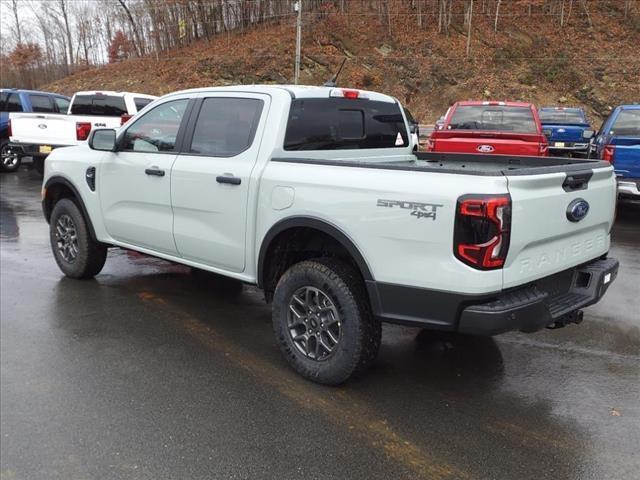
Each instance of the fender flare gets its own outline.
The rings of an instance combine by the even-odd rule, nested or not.
[[[326,221],[314,217],[304,216],[297,216],[283,219],[279,221],[270,228],[264,237],[262,241],[259,253],[257,271],[257,284],[259,288],[264,288],[264,280],[266,257],[267,252],[273,241],[279,234],[290,228],[301,227],[312,228],[320,231],[330,236],[340,243],[349,253],[355,261],[366,282],[374,280],[368,265],[366,261],[353,241],[342,230]]]
[[[73,194],[87,224],[90,235],[94,241],[98,241],[94,229],[91,218],[89,215],[83,200],[78,190],[73,184],[73,183],[66,178],[61,176],[53,176],[47,180],[43,188],[47,191],[55,185],[60,184],[65,186],[70,189]],[[48,224],[49,222],[53,208],[47,208],[47,197],[45,196],[42,201],[43,213]]]

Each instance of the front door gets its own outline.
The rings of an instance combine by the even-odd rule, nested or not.
[[[162,103],[132,123],[120,138],[117,152],[110,153],[100,167],[98,191],[100,196],[106,230],[113,239],[126,244],[176,256],[177,251],[173,236],[173,214],[171,204],[171,169],[176,157],[176,138],[189,100],[185,98]]]
[[[251,184],[251,173],[256,162],[270,98],[266,95],[226,92],[208,95],[200,99],[194,108],[194,115],[197,115],[192,138],[186,138],[183,152],[177,157],[172,170],[172,201],[174,213],[174,237],[179,254],[185,259],[233,272],[242,272],[245,267],[245,249],[247,213],[247,205]]]

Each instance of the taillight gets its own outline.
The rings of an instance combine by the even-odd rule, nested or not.
[[[500,195],[466,195],[458,198],[454,231],[454,255],[462,262],[474,268],[481,270],[487,270],[503,268],[509,247],[511,219],[511,198],[509,194]]]
[[[132,117],[133,116],[128,114],[124,114],[122,115],[121,116],[121,122],[120,124],[121,126],[128,122]]]
[[[78,141],[82,141],[87,140],[91,131],[92,124],[89,122],[77,122],[76,125],[76,137]]]
[[[11,119],[9,119],[8,122],[8,137],[11,137],[12,135],[12,130]]]
[[[548,144],[546,143],[540,143],[539,146],[539,155],[542,156],[548,156]]]
[[[605,145],[602,154],[602,160],[609,161],[607,162],[613,163],[614,159],[615,151],[615,145]]]

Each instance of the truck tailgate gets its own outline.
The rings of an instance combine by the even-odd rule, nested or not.
[[[640,178],[640,138],[634,137],[619,137],[613,139],[612,143],[615,145],[614,162],[614,166],[617,174],[622,177],[627,178]]]
[[[536,156],[540,154],[540,143],[537,135],[525,134],[507,134],[503,132],[493,133],[486,133],[471,131],[468,132],[457,130],[455,131],[439,131],[435,136],[435,152],[482,153],[487,154],[510,155]]]
[[[12,114],[10,116],[12,128],[12,141],[23,143],[38,144],[43,145],[47,144],[56,145],[61,145],[76,144],[76,139],[75,120],[68,116],[63,114]]]
[[[616,199],[616,183],[612,168],[599,168],[569,173],[560,172],[531,175],[507,174],[508,186],[512,201],[512,219],[510,245],[503,272],[503,287],[508,289],[567,269],[593,259],[607,252],[609,248],[609,232],[612,226]],[[568,213],[570,203],[580,199],[586,200],[589,206],[586,216],[578,221],[570,221]],[[591,175],[585,188],[580,188],[579,180]],[[578,179],[577,184],[571,181]]]

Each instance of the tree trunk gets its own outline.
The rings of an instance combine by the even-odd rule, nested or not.
[[[468,59],[470,52],[471,43],[472,25],[474,0],[470,0],[469,10],[468,17],[468,33],[467,38],[466,55]]]
[[[137,56],[142,56],[142,46],[140,37],[137,26],[129,9],[126,5],[124,0],[118,0],[119,4],[121,5],[125,12],[130,22],[134,35],[135,40],[134,45],[136,52]]]
[[[498,26],[499,14],[501,4],[501,0],[499,0],[497,1],[495,18],[494,27],[494,32],[497,33]]]

